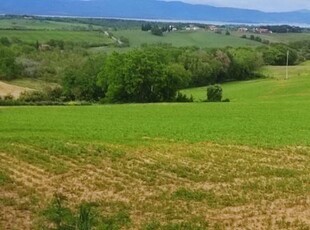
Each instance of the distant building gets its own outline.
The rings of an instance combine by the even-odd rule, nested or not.
[[[242,28],[238,28],[238,32],[242,32],[243,33],[248,32],[248,28],[244,27],[240,27]]]
[[[169,27],[169,31],[177,31],[178,29],[173,25],[169,25],[168,29]]]
[[[209,30],[214,31],[218,31],[218,27],[213,25],[211,25],[210,27],[209,25]]]
[[[185,30],[190,31],[195,31],[200,30],[200,28],[194,25],[190,25],[186,27],[185,26]]]
[[[262,28],[255,28],[254,27],[253,32],[261,34],[266,34],[271,33],[273,32],[268,29]]]

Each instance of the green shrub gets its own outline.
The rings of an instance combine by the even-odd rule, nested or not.
[[[116,213],[116,214],[104,217],[100,216],[98,210],[96,209],[98,205],[95,203],[81,203],[78,207],[76,212],[75,209],[70,209],[66,197],[61,194],[56,193],[50,204],[47,207],[41,214],[41,218],[38,224],[39,229],[71,230],[90,230],[95,229],[106,230],[113,230],[122,229],[129,224],[131,220],[128,212],[123,210]],[[1,180],[1,173],[0,178]]]
[[[35,102],[46,101],[48,100],[47,96],[44,92],[38,91],[25,91],[21,93],[19,98],[21,101],[28,102]]]
[[[207,91],[207,101],[210,102],[221,102],[222,98],[222,91],[223,91],[221,86],[219,85],[210,85],[212,86],[208,86]]]
[[[53,229],[60,230],[71,230],[75,229],[74,216],[72,212],[67,206],[67,201],[66,197],[58,193],[55,193],[52,201],[48,207],[44,210],[42,214],[46,221],[47,226],[53,226],[52,230]],[[48,227],[47,227],[47,229],[52,229]]]
[[[4,96],[3,99],[3,100],[10,101],[11,101],[15,98],[10,94],[8,94]]]
[[[193,102],[193,100],[194,100],[192,95],[189,97],[186,96],[188,95],[183,94],[179,92],[178,92],[175,99],[175,102]]]

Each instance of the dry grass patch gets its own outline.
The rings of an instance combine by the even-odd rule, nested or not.
[[[14,85],[13,85],[6,83],[0,81],[0,97],[3,97],[7,95],[11,95],[15,98],[18,98],[22,92],[32,90],[32,89],[27,88]]]

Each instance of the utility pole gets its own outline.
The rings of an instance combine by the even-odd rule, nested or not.
[[[287,52],[286,68],[286,80],[288,80],[288,72],[289,58],[289,49]]]

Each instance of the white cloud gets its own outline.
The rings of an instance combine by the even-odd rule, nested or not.
[[[194,4],[207,4],[215,6],[228,7],[243,8],[250,9],[254,9],[271,12],[291,11],[305,9],[309,9],[310,11],[310,0],[179,0],[181,1]],[[172,0],[168,0],[166,1],[170,1]]]

